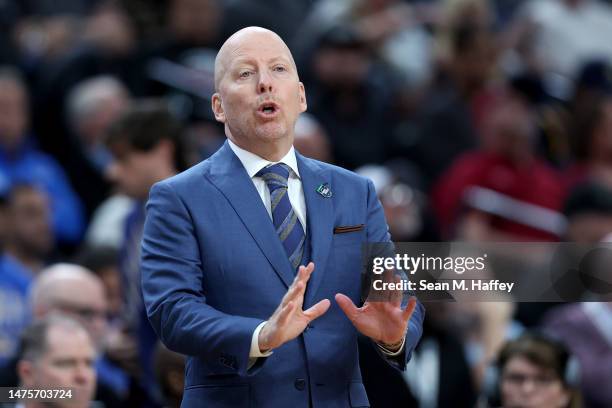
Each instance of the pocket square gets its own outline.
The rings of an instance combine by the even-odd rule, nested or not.
[[[333,233],[336,234],[355,232],[363,230],[365,226],[365,224],[357,224],[359,225],[344,226],[340,226],[334,227]]]

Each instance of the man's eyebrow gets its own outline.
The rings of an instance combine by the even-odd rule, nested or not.
[[[231,65],[231,69],[236,69],[242,66],[247,65],[256,65],[256,59],[249,57],[238,57],[233,60]],[[282,62],[292,66],[291,60],[284,56],[279,56],[269,59],[268,63]]]

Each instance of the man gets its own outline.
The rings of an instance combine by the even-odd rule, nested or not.
[[[161,339],[170,349],[188,355],[182,407],[208,406],[223,407],[259,406],[282,407],[326,407],[369,406],[358,364],[357,331],[372,339],[389,363],[402,370],[420,336],[424,310],[413,298],[403,310],[396,304],[369,301],[359,309],[361,243],[390,241],[383,212],[371,182],[350,172],[300,156],[292,147],[296,119],[306,108],[305,92],[289,49],[274,32],[252,26],[234,33],[224,44],[215,58],[215,92],[211,101],[216,119],[224,124],[228,141],[211,158],[172,178],[152,186],[149,199],[142,246],[142,288],[149,319]]]
[[[0,313],[0,368],[10,362],[17,349],[21,332],[29,323],[29,311],[27,302],[28,292],[32,279],[31,273],[19,262],[5,251],[5,244],[9,235],[8,231],[10,222],[10,218],[8,206],[8,183],[3,184],[0,175],[0,303],[2,307],[2,313]],[[0,369],[0,385],[4,382],[3,376]]]
[[[24,332],[21,345],[21,355],[18,365],[18,373],[21,385],[24,389],[71,389],[73,398],[64,400],[59,399],[55,400],[53,406],[58,408],[65,407],[79,408],[90,406],[95,391],[96,373],[94,368],[95,352],[95,347],[86,329],[76,321],[66,317],[54,315],[35,323]],[[24,403],[24,408],[36,408],[49,406],[48,402],[28,400]]]
[[[67,244],[75,244],[80,240],[84,227],[84,219],[81,201],[70,185],[67,175],[54,158],[43,153],[36,148],[32,137],[28,134],[30,125],[28,93],[26,85],[18,71],[5,67],[0,67],[0,177],[8,179],[12,183],[34,183],[42,188],[48,195],[50,199],[52,224],[55,237],[59,242]]]
[[[119,257],[119,267],[123,286],[124,308],[123,318],[127,328],[138,344],[139,362],[142,369],[142,384],[147,391],[151,400],[158,399],[153,369],[152,359],[157,339],[148,321],[144,308],[140,286],[140,250],[145,212],[144,204],[151,186],[155,183],[174,175],[185,168],[182,126],[163,102],[155,100],[136,101],[110,128],[106,142],[113,156],[113,160],[108,169],[108,175],[119,191],[134,200],[132,207],[125,220],[123,227],[123,240]]]
[[[65,165],[72,177],[74,188],[82,199],[88,216],[92,215],[94,211],[109,195],[110,183],[104,177],[105,168],[111,160],[110,153],[104,143],[104,137],[109,126],[118,119],[121,114],[128,106],[130,102],[129,90],[116,78],[108,75],[101,75],[86,79],[74,86],[67,95],[65,107],[69,129],[72,137],[66,148],[71,151],[71,160]]]
[[[12,187],[8,199],[8,213],[9,219],[7,230],[6,251],[26,269],[32,275],[38,274],[42,270],[55,248],[55,241],[53,233],[50,197],[41,189],[33,184],[17,184]]]
[[[102,280],[92,272],[78,265],[65,263],[57,263],[43,270],[35,280],[30,293],[32,311],[34,320],[40,320],[54,314],[62,314],[77,320],[89,332],[96,353],[94,361],[97,377],[97,398],[108,405],[116,405],[127,398],[129,387],[129,379],[126,373],[107,357],[107,340],[110,336],[107,318],[108,304]]]

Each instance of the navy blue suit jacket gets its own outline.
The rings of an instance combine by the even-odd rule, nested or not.
[[[366,242],[382,242],[390,239],[382,208],[370,181],[346,170],[296,154],[305,197],[312,260],[316,264],[304,297],[304,309],[327,297],[332,303],[330,309],[300,336],[276,349],[270,357],[259,359],[253,367],[248,368],[251,339],[256,327],[273,313],[293,280],[294,273],[264,205],[245,169],[226,142],[212,157],[176,176],[154,185],[150,192],[142,246],[142,286],[145,304],[152,327],[170,349],[188,355],[182,407],[356,407],[369,406],[358,363],[357,332],[334,300],[335,293],[343,293],[359,305],[361,288],[361,243]],[[387,359],[391,365],[403,369],[422,333],[423,307],[418,304],[409,324],[405,351],[401,356]],[[364,230],[340,234],[333,234],[334,227],[364,224]],[[334,195],[328,198],[316,192],[317,186],[328,183]]]

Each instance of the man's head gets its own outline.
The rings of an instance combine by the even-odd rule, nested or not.
[[[66,317],[50,316],[48,318],[38,321],[24,331],[22,336],[20,357],[17,368],[21,384],[24,388],[46,389],[70,388],[73,393],[71,400],[67,400],[64,405],[60,399],[52,405],[55,407],[88,407],[95,393],[96,375],[94,367],[95,351],[92,341],[87,331],[76,321]],[[27,406],[32,408],[42,406],[33,403]]]
[[[66,106],[68,115],[68,122],[73,132],[79,139],[89,159],[102,170],[105,163],[104,160],[108,154],[103,145],[104,137],[111,123],[115,122],[128,105],[130,99],[128,90],[120,81],[113,77],[104,75],[87,79],[76,85],[69,93]]]
[[[507,408],[524,407],[543,407],[558,408],[580,406],[576,404],[580,398],[575,388],[578,374],[570,364],[571,358],[569,353],[563,344],[551,338],[533,333],[528,333],[505,344],[500,352],[498,363],[500,374],[499,385],[503,407]]]
[[[257,27],[247,27],[233,34],[222,46],[215,61],[215,84],[216,92],[212,98],[212,107],[216,120],[224,124],[227,137],[244,149],[271,160],[278,160],[285,155],[293,143],[295,123],[300,113],[305,111],[307,107],[304,86],[299,80],[296,66],[288,47],[278,35],[271,31]]]
[[[10,151],[18,147],[23,139],[29,123],[28,101],[28,97],[25,83],[19,72],[9,67],[0,67],[0,147]]]
[[[12,187],[8,196],[7,216],[8,232],[7,243],[13,250],[26,257],[44,260],[54,248],[54,242],[49,199],[45,192],[33,185],[27,184],[17,184]]]
[[[182,135],[182,127],[163,103],[156,101],[142,101],[136,103],[110,127],[106,143],[114,156],[114,160],[108,168],[108,176],[119,188],[125,194],[136,199],[143,200],[147,198],[149,190],[153,184],[176,173],[185,168]]]
[[[107,302],[102,281],[90,271],[80,266],[72,264],[55,264],[43,270],[36,279],[31,290],[32,309],[35,318],[43,318],[53,313],[61,313],[66,314],[80,321],[89,332],[96,343],[97,348],[101,348],[107,326]]]
[[[612,189],[607,185],[594,181],[590,181],[583,184],[579,185],[571,191],[564,205],[564,213],[567,219],[567,226],[565,238],[568,241],[593,244],[599,242],[609,234],[612,229]]]
[[[578,159],[588,164],[604,165],[608,168],[612,163],[612,95],[605,93],[596,93],[584,97],[576,101],[573,115],[572,132],[575,153]]]

